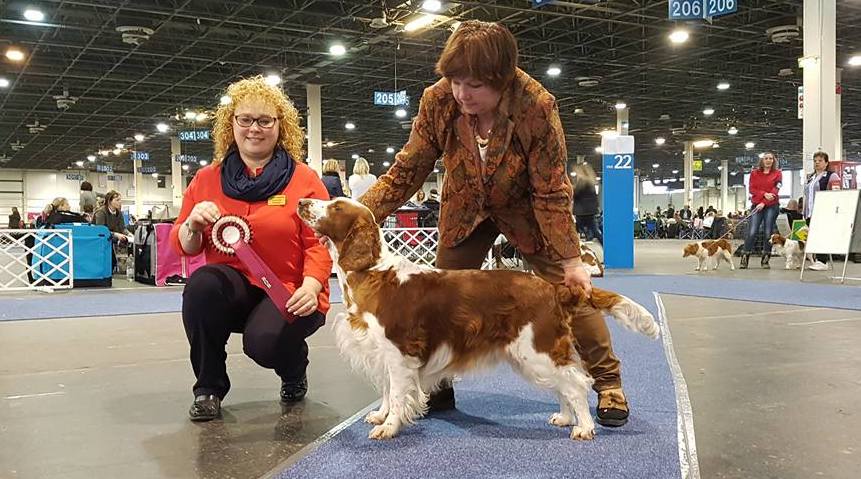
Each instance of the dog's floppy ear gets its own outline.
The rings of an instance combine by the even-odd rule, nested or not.
[[[380,232],[376,224],[360,216],[354,222],[339,249],[339,258],[338,262],[343,271],[362,271],[375,265],[380,258],[381,248]]]

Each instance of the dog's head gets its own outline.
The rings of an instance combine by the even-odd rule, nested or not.
[[[689,243],[684,247],[683,254],[683,258],[690,256],[696,255],[699,249],[700,245],[697,243]]]
[[[380,232],[372,213],[367,207],[356,201],[344,197],[329,201],[314,199],[300,199],[298,209],[298,216],[320,235],[328,237],[333,243],[337,257],[332,259],[345,271],[361,271],[376,265],[382,255],[382,246]]]
[[[777,233],[773,233],[769,239],[769,243],[773,245],[780,246],[785,246],[786,240],[783,236]]]

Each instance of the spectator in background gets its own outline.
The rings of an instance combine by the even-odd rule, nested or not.
[[[598,198],[595,187],[597,181],[595,172],[588,163],[577,163],[573,168],[574,175],[572,179],[573,195],[573,212],[575,216],[577,228],[578,232],[583,233],[587,241],[594,239],[603,244],[602,232],[597,228],[595,217],[598,212]]]
[[[338,161],[334,159],[330,159],[323,162],[322,173],[322,180],[328,192],[330,199],[333,199],[339,197],[345,197],[339,172],[340,166]]]
[[[754,248],[757,235],[761,225],[764,232],[761,262],[762,269],[770,269],[769,262],[772,244],[768,240],[775,228],[776,219],[779,212],[779,200],[778,193],[782,180],[782,173],[777,167],[775,156],[773,152],[765,152],[759,162],[757,167],[751,170],[749,182],[749,192],[754,213],[751,217],[741,259],[740,269],[747,269],[750,255]]]
[[[357,200],[371,187],[376,180],[376,176],[369,173],[369,164],[365,158],[360,157],[355,161],[353,169],[353,173],[348,180],[348,184],[352,199]]]
[[[130,234],[121,210],[122,206],[122,199],[120,193],[114,190],[110,190],[105,196],[105,206],[95,211],[93,219],[93,224],[104,225],[108,227],[112,234],[115,242],[120,243],[125,242]]]
[[[36,221],[36,227],[51,226],[69,221],[66,220],[69,212],[70,212],[70,204],[65,197],[57,197],[52,202],[45,206],[41,214]],[[71,221],[75,221],[73,218]]]
[[[682,220],[689,221],[692,219],[693,215],[689,205],[685,205],[683,209],[679,211],[679,216],[680,216]]]
[[[93,190],[92,184],[87,181],[83,181],[80,186],[79,208],[84,215],[91,221],[97,205],[97,197]]]
[[[11,214],[9,215],[8,228],[15,229],[23,227],[21,216],[16,206],[12,208]]]
[[[841,182],[838,175],[829,170],[829,157],[827,153],[820,151],[814,154],[814,171],[807,179],[807,183],[804,190],[805,194],[803,215],[809,226],[813,211],[816,193],[820,191],[841,189]],[[817,270],[823,270],[827,269],[827,255],[816,255],[816,260],[810,265],[810,269]]]
[[[700,206],[697,210],[696,214],[695,216],[701,220],[704,220],[705,214],[704,215],[704,210],[702,206]]]
[[[667,208],[666,211],[666,215],[667,219],[674,218],[675,214],[675,210],[672,204],[670,203]]]
[[[803,215],[799,207],[798,201],[794,199],[790,199],[788,202],[786,207],[781,210],[781,212],[786,213],[790,228],[795,220],[803,220]]]
[[[437,189],[430,189],[427,200],[425,200],[424,205],[427,208],[436,211],[438,211],[440,207],[439,196]]]

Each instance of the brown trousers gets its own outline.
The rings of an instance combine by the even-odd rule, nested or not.
[[[593,388],[596,391],[621,387],[620,364],[612,349],[610,334],[602,314],[596,310],[586,314],[578,314],[574,331],[577,350],[595,381]],[[492,220],[488,219],[481,223],[471,235],[456,247],[447,248],[440,245],[437,250],[436,267],[443,269],[479,269],[499,232]],[[527,262],[531,265],[538,276],[552,283],[563,283],[564,273],[562,267],[539,253],[535,255],[524,255]]]

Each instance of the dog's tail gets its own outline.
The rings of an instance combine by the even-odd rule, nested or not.
[[[579,313],[586,313],[590,310],[596,309],[612,316],[623,326],[633,331],[638,332],[653,339],[659,337],[660,329],[653,316],[646,308],[625,296],[609,291],[593,288],[591,297],[586,297],[584,291],[579,287],[570,288],[563,285],[556,285],[556,295],[562,307],[571,312],[575,317]],[[572,327],[577,328],[575,323]]]

